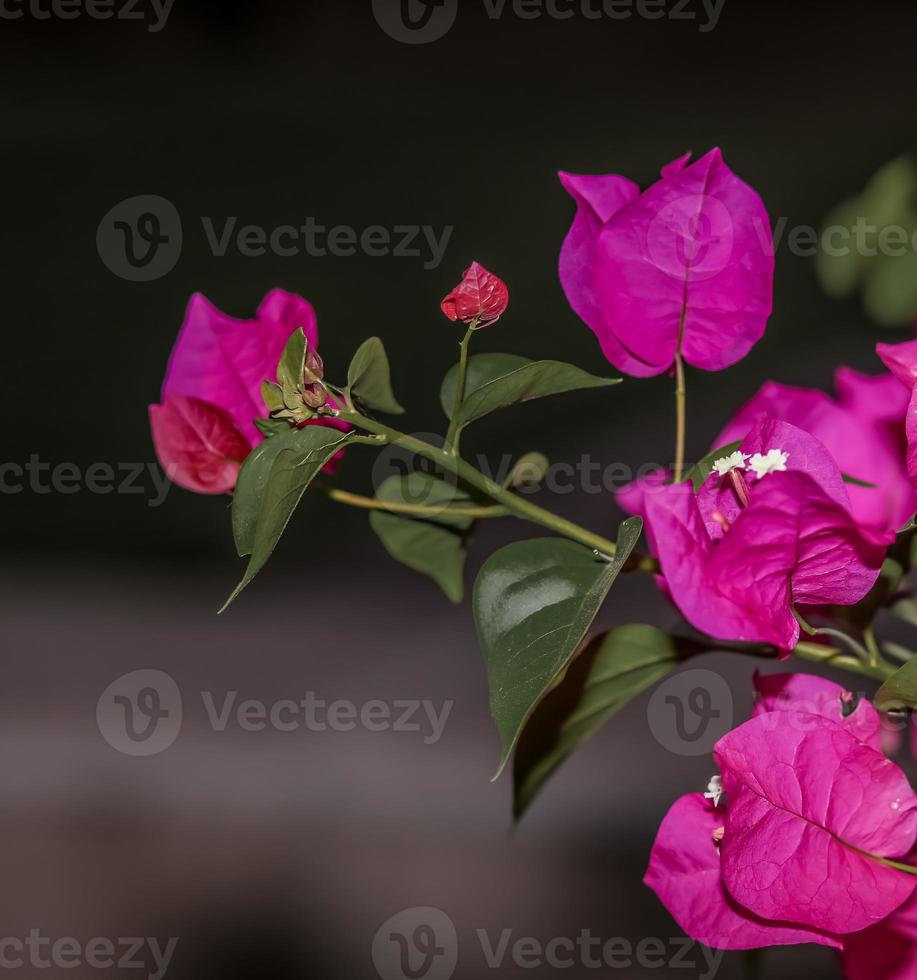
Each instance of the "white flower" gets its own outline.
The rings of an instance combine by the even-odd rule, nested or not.
[[[789,454],[779,449],[773,449],[764,455],[757,453],[752,456],[749,462],[749,467],[760,479],[773,472],[785,472]]]
[[[723,789],[721,776],[717,775],[710,779],[707,790],[704,794],[704,798],[713,800],[714,807],[718,806],[724,791]]]
[[[733,469],[745,469],[748,458],[748,454],[744,454],[740,451],[735,451],[731,455],[717,459],[713,463],[713,469],[719,476],[724,476]]]

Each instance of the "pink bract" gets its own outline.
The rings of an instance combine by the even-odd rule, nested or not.
[[[788,452],[787,472],[773,472],[759,479],[748,470],[741,475],[748,492],[748,506],[740,504],[730,477],[713,473],[698,495],[690,484],[662,485],[645,481],[626,496],[628,504],[640,503],[668,591],[686,619],[697,629],[719,639],[769,643],[787,651],[798,642],[800,627],[793,613],[793,605],[855,604],[872,589],[894,534],[860,528],[845,503],[846,493],[840,473],[823,446],[806,433],[786,423],[762,418],[741,444],[744,454],[779,449]]]
[[[509,299],[508,289],[505,283],[478,263],[474,261],[463,275],[461,283],[448,295],[442,300],[441,307],[444,314],[452,321],[458,320],[466,324],[477,321],[480,327],[487,326],[497,321],[507,308]]]
[[[230,492],[235,486],[240,466],[251,450],[249,442],[237,429],[233,420],[225,410],[197,399],[172,393],[161,405],[150,405],[150,421],[156,453],[170,480],[190,491],[205,494],[220,494]]]
[[[917,975],[917,895],[913,895],[907,902],[881,923],[845,938],[842,958],[845,980],[913,980]],[[911,854],[909,863],[913,864],[917,854]]]
[[[713,833],[724,825],[725,807],[714,807],[713,803],[698,793],[682,797],[673,806],[661,824],[650,858],[645,884],[654,890],[684,932],[696,941],[717,949],[748,949],[768,946],[812,943],[840,947],[839,937],[788,922],[767,921],[751,913],[732,898],[723,886],[720,851],[713,838]]]
[[[756,717],[723,737],[714,749],[728,803],[721,851],[723,882],[734,900],[760,917],[797,922],[833,933],[857,932],[879,922],[908,900],[917,885],[915,877],[884,865],[866,855],[902,860],[912,850],[917,832],[917,800],[903,771],[834,721],[811,714],[792,723],[795,712],[785,712],[780,725],[768,714]]]
[[[769,218],[759,195],[727,167],[718,148],[691,164],[689,154],[664,167],[661,179],[641,194],[637,185],[618,175],[589,176],[560,173],[561,182],[577,203],[578,212],[560,253],[560,280],[573,309],[595,333],[607,358],[621,371],[642,378],[670,371],[680,348],[686,363],[708,370],[722,370],[743,358],[763,335],[772,307],[774,258]]]
[[[252,420],[268,415],[261,394],[262,382],[275,377],[277,365],[290,336],[297,328],[303,328],[311,348],[318,347],[317,321],[311,304],[297,295],[276,289],[268,293],[260,305],[254,320],[240,320],[222,313],[201,294],[195,294],[189,303],[183,325],[172,351],[162,391],[163,401],[172,393],[189,396],[222,408],[230,415],[239,430],[254,447],[263,439]]]
[[[795,674],[755,675],[756,702],[753,717],[776,712],[794,712],[798,715],[815,715],[829,719],[842,727],[860,741],[879,752],[883,751],[881,717],[868,698],[850,692],[831,681],[811,674],[793,673]]]
[[[714,448],[742,439],[761,416],[765,415],[788,422],[809,433],[822,443],[843,474],[874,486],[846,486],[852,514],[862,524],[878,530],[900,529],[917,507],[917,498],[905,465],[905,431],[903,423],[907,407],[907,393],[890,375],[871,377],[842,367],[836,375],[837,400],[818,390],[800,388],[769,382],[737,413],[714,442]]]

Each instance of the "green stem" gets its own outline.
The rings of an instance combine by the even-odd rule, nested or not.
[[[445,441],[445,449],[454,456],[458,455],[459,434],[459,414],[465,395],[467,371],[468,351],[470,340],[477,328],[477,322],[475,318],[470,324],[460,344],[460,355],[458,376],[451,419]]]
[[[401,447],[431,461],[438,466],[499,503],[510,513],[544,527],[579,543],[592,550],[597,550],[607,555],[613,555],[617,549],[615,543],[550,512],[508,490],[487,477],[460,457],[414,437],[400,432],[374,420],[369,419],[356,412],[341,411],[338,415],[340,419],[375,435],[384,437],[388,443],[396,443]]]
[[[473,506],[427,506],[385,501],[356,494],[314,482],[311,487],[315,491],[337,502],[358,508],[408,514],[419,517],[434,516],[485,518],[504,516],[507,512],[505,508],[499,505]]]
[[[793,653],[801,658],[809,661],[839,668],[884,682],[895,673],[895,668],[888,663],[868,664],[857,658],[844,653],[838,650],[813,643],[801,642],[794,648]]]
[[[674,482],[679,484],[683,479],[686,442],[686,379],[684,363],[679,344],[679,349],[675,354],[676,376],[676,442]]]
[[[873,667],[879,665],[882,661],[881,653],[872,627],[866,627],[863,632],[870,663]]]

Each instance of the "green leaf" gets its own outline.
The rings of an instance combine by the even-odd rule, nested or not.
[[[389,361],[382,342],[378,337],[372,337],[363,343],[354,355],[348,370],[348,385],[352,396],[368,408],[388,414],[403,414],[404,409],[395,398],[391,386]]]
[[[467,363],[465,396],[466,398],[473,392],[491,382],[504,377],[524,366],[533,363],[530,359],[522,356],[496,353],[497,354],[479,354],[470,356]],[[445,415],[451,421],[460,366],[456,364],[448,371],[443,380],[440,395],[440,401]]]
[[[261,434],[266,437],[270,437],[290,430],[291,426],[288,420],[279,418],[275,419],[271,418],[269,419],[255,419],[254,424]]]
[[[842,474],[843,482],[849,485],[870,489],[877,489],[876,485],[856,478],[846,474]]]
[[[875,705],[878,710],[883,711],[901,710],[906,708],[912,710],[917,710],[917,656],[898,670],[891,678],[884,683],[877,693],[875,699]]]
[[[686,480],[691,479],[695,493],[699,492],[713,471],[713,463],[719,459],[730,455],[740,447],[742,441],[736,441],[713,451],[699,461],[685,476]]]
[[[682,659],[708,648],[692,641],[674,638],[649,625],[626,625],[596,637],[577,655],[559,684],[551,690],[538,705],[525,725],[519,740],[514,760],[514,818],[519,819],[554,771],[627,703],[678,667]]]
[[[276,434],[256,447],[242,465],[233,500],[233,529],[236,546],[240,557],[251,556],[244,578],[223,608],[229,605],[267,561],[310,481],[351,436],[331,428],[315,425]]]
[[[292,334],[287,343],[277,370],[277,377],[283,389],[296,392],[303,390],[303,384],[307,346],[307,340],[301,327]]]
[[[599,378],[571,365],[556,361],[525,362],[508,371],[510,355],[478,355],[469,359],[468,378],[464,400],[459,413],[458,428],[462,428],[496,410],[550,395],[571,391],[608,386],[620,383],[621,379]],[[454,366],[444,380],[440,397],[448,416],[451,412],[450,393],[454,402],[456,379],[451,375],[458,370]]]
[[[377,492],[377,499],[390,503],[403,504],[433,508],[435,512],[420,519],[382,511],[374,511],[370,516],[370,524],[391,556],[412,569],[433,578],[450,600],[460,603],[464,594],[463,574],[467,553],[467,542],[474,521],[471,517],[450,515],[450,509],[475,503],[469,495],[444,481],[425,473],[416,472],[403,477],[394,476],[385,481]]]
[[[540,485],[544,479],[550,467],[550,461],[543,453],[533,452],[524,455],[517,460],[505,482],[505,487],[534,487]]]
[[[630,518],[620,526],[616,553],[611,563],[598,560],[590,550],[565,539],[536,539],[513,544],[498,551],[483,565],[474,587],[473,608],[477,630],[489,678],[491,711],[501,739],[501,760],[497,775],[504,769],[524,724],[541,699],[563,674],[643,531],[641,518]]]

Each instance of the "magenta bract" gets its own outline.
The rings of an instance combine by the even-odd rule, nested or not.
[[[679,349],[688,363],[705,370],[721,370],[741,360],[763,335],[772,307],[774,256],[769,218],[759,195],[727,167],[718,148],[691,164],[689,154],[663,168],[662,179],[641,194],[635,183],[617,175],[585,176],[561,173],[560,180],[576,202],[579,210],[560,254],[560,279],[570,304],[597,336],[607,357],[620,371],[643,378],[670,370]]]

